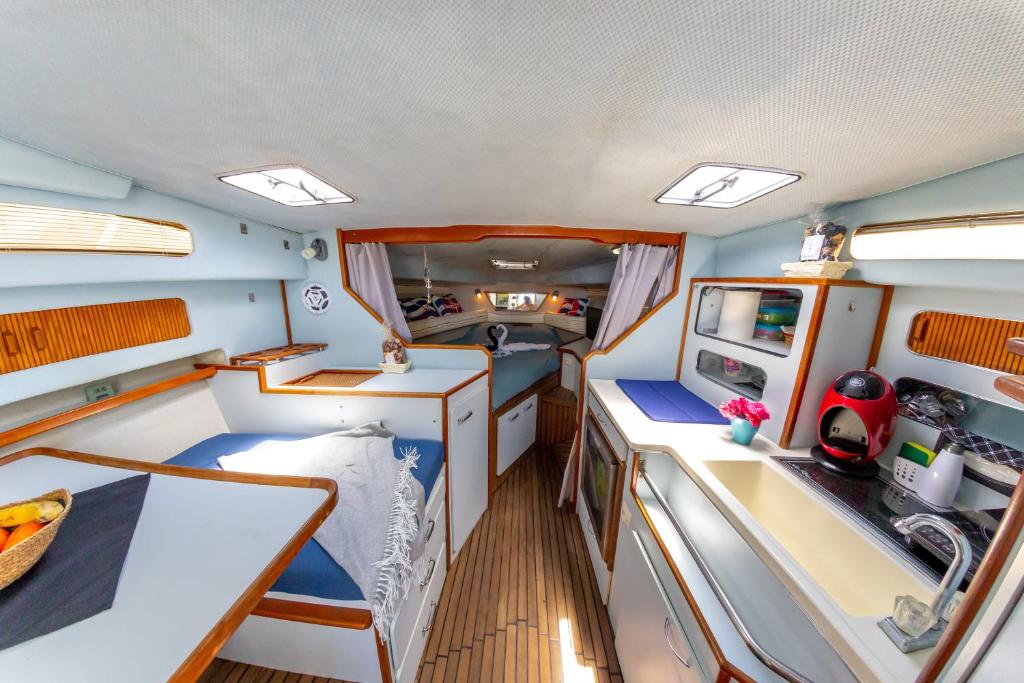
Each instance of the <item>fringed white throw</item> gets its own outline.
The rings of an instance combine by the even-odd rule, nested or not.
[[[419,456],[415,448],[405,450],[401,461],[392,456],[394,436],[377,421],[353,429],[296,441],[266,441],[247,451],[217,458],[222,469],[252,473],[294,475],[329,478],[338,483],[338,505],[313,536],[333,559],[348,572],[371,605],[374,624],[383,639],[387,640],[390,625],[413,580],[423,580],[424,570],[421,524],[425,506],[423,485],[411,475]]]

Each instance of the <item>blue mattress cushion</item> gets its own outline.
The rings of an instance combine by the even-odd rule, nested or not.
[[[301,549],[272,587],[271,591],[337,600],[363,600],[364,596],[349,574],[331,558],[319,543],[311,538]],[[216,462],[218,457],[247,450],[264,441],[272,440],[281,441],[309,438],[305,435],[238,433],[225,433],[206,439],[166,461],[167,464],[206,469],[220,469]],[[444,447],[440,441],[395,438],[393,447],[395,459],[402,459],[401,451],[406,447],[415,446],[420,456],[412,475],[424,486],[425,496],[429,497],[444,464]]]
[[[617,379],[616,383],[623,391],[640,409],[649,419],[660,422],[714,424],[729,424],[728,420],[720,414],[717,409],[675,381],[660,381]]]

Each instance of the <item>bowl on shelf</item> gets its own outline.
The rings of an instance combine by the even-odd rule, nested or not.
[[[0,508],[7,508],[28,503],[47,501],[57,501],[63,505],[63,509],[57,516],[27,538],[0,553],[0,591],[16,581],[32,568],[43,556],[49,547],[72,506],[72,494],[66,489],[58,489],[34,498],[0,506]]]

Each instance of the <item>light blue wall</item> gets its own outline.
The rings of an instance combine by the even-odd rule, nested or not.
[[[608,354],[592,356],[587,362],[587,379],[611,379],[620,378],[643,379],[675,379],[680,341],[690,278],[714,275],[715,259],[715,240],[704,236],[689,234],[686,241],[679,290],[676,296]]]
[[[0,202],[25,204],[129,215],[180,222],[190,229],[195,245],[193,255],[180,258],[83,254],[0,254],[0,287],[19,287],[61,284],[152,281],[292,279],[305,277],[305,263],[299,254],[302,236],[294,232],[236,217],[186,201],[134,186],[124,200],[93,199],[44,191],[0,185]],[[239,222],[248,224],[248,235],[241,235]],[[292,249],[285,250],[282,243],[287,239]]]
[[[308,274],[305,279],[287,282],[287,291],[293,336],[296,342],[325,342],[329,345],[327,351],[331,364],[338,367],[374,367],[382,360],[381,344],[383,336],[380,324],[354,299],[343,289],[342,285],[336,233],[332,231],[306,234],[306,243],[317,237],[324,239],[328,245],[329,257],[324,261],[311,260],[308,264]],[[415,367],[483,369],[487,367],[487,355],[478,351],[447,349],[442,350],[414,349],[409,352]],[[308,282],[317,282],[325,286],[332,296],[332,305],[326,313],[312,316],[304,307],[301,298],[302,289]]]
[[[889,193],[839,206],[830,213],[851,230],[866,224],[967,214],[1024,210],[1024,154]],[[899,285],[948,286],[1024,292],[1024,261],[908,261],[859,261],[846,277]],[[780,263],[798,261],[804,224],[795,219],[740,232],[718,240],[717,276],[781,276]],[[850,261],[848,245],[841,258]]]
[[[177,297],[185,300],[193,332],[185,338],[106,353],[0,375],[0,405],[172,360],[221,348],[229,355],[282,345],[286,338],[279,286],[275,281],[204,281],[198,282],[104,284],[0,289],[0,311],[5,313],[136,300]],[[255,303],[250,303],[247,296],[250,292],[255,294]]]

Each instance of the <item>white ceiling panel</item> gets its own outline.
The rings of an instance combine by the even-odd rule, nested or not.
[[[291,229],[468,223],[541,223],[692,231],[718,235],[801,214],[810,202],[841,202],[881,193],[1024,151],[1024,4],[1018,0],[790,0],[785,2],[702,0],[590,1],[268,2],[67,1],[4,3],[0,25],[0,135],[135,178],[141,185]],[[653,200],[687,169],[706,161],[781,168],[803,173],[803,180],[736,209],[657,205]],[[224,172],[285,164],[307,167],[357,198],[354,203],[289,209],[217,181]]]

